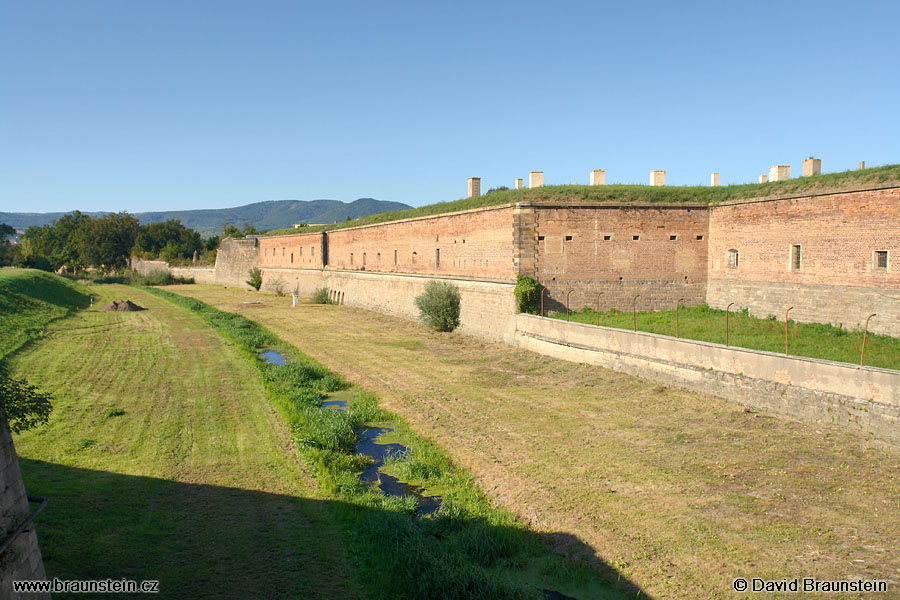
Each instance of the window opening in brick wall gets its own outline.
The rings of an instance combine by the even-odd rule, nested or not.
[[[394,266],[397,266],[398,264],[398,251],[395,249],[393,252],[393,260]]]
[[[311,247],[311,256],[314,256],[314,253],[315,247]]]
[[[538,236],[538,241],[544,241],[545,237],[546,236]]]
[[[702,235],[697,235],[696,238],[697,241],[702,241],[704,238],[704,236]]]
[[[603,238],[604,241],[610,241],[611,239],[611,235],[604,235]]]
[[[739,254],[738,250],[734,249],[729,249],[727,255],[727,264],[728,268],[736,269],[739,265]]]
[[[414,251],[412,254],[412,264],[416,264],[417,258],[417,252]]]
[[[294,261],[294,255],[293,251],[290,255],[290,262],[293,263]]]
[[[298,250],[298,256],[302,256],[302,247],[299,247]]]
[[[875,268],[886,269],[888,266],[888,251],[884,250],[885,251],[875,251]]]
[[[381,255],[379,251],[376,255],[376,262],[379,266],[381,263]]]
[[[264,248],[264,256],[267,256],[267,248]]]
[[[636,241],[640,240],[640,236],[638,235],[633,235],[633,240]]]
[[[677,235],[670,235],[669,238],[670,241],[677,241]]]
[[[366,253],[364,252],[362,256],[362,266],[365,267],[366,265]]]
[[[352,267],[354,264],[354,254],[352,253],[350,253],[350,263]]]
[[[801,251],[801,245],[792,245],[791,254],[791,268],[794,270],[800,270],[802,262]]]
[[[284,247],[282,247],[282,254],[283,258],[285,256],[286,248]]]
[[[572,241],[573,237],[574,236],[568,235],[566,236],[565,237],[565,241]]]
[[[435,268],[440,268],[440,249],[435,249]]]

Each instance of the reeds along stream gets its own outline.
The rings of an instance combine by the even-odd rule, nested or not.
[[[388,456],[404,454],[408,449],[400,443],[378,443],[377,438],[393,430],[389,428],[379,427],[363,427],[356,431],[357,439],[356,453],[372,458],[374,462],[358,476],[361,481],[375,484],[385,495],[401,497],[415,497],[417,502],[417,514],[424,515],[436,512],[441,507],[441,498],[437,496],[427,496],[422,493],[420,488],[400,481],[395,477],[381,471]],[[286,357],[275,350],[267,350],[259,353],[259,357],[270,364],[286,364]],[[337,399],[324,402],[321,409],[344,411],[346,407],[346,400]]]

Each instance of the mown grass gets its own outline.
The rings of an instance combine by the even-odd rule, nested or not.
[[[85,307],[90,303],[89,291],[83,286],[43,271],[30,269],[2,268],[0,274],[0,359],[22,346],[29,340],[41,335],[47,325],[53,321],[69,315],[76,309]]]
[[[863,331],[852,331],[828,324],[800,323],[791,320],[788,324],[788,354],[855,364],[859,364],[863,337]],[[745,311],[732,311],[728,316],[728,344],[733,346],[781,353],[785,351],[784,321],[773,315],[765,320],[750,315]],[[725,344],[726,315],[724,310],[714,309],[702,304],[697,306],[680,308],[678,312],[678,333],[681,338]],[[870,332],[866,337],[864,365],[891,369],[900,369],[900,339],[884,335],[875,335]],[[636,313],[637,331],[675,336],[675,311],[646,311]],[[633,314],[611,309],[599,314],[599,326],[633,330]],[[568,314],[570,321],[598,325],[597,311],[585,306],[581,311]],[[551,317],[563,320],[567,318],[565,313],[551,313]]]
[[[417,208],[385,212],[331,225],[304,227],[302,233],[318,232],[440,214],[519,202],[537,202],[681,203],[690,202],[714,204],[726,201],[845,189],[861,186],[900,182],[900,165],[888,165],[868,169],[826,174],[777,182],[742,184],[714,187],[703,186],[659,187],[644,185],[609,185],[605,186],[559,185],[496,192],[482,196],[432,204]],[[295,229],[276,229],[263,235],[285,235],[300,233]]]
[[[162,597],[271,598],[360,598],[335,520],[314,493],[314,487],[290,446],[290,436],[266,398],[265,389],[244,357],[193,314],[134,288],[107,285],[82,288],[54,275],[45,274],[32,286],[31,273],[19,272],[8,277],[22,280],[0,288],[1,299],[10,287],[35,295],[17,306],[18,314],[2,316],[42,324],[61,314],[59,305],[37,299],[58,300],[75,289],[67,304],[77,307],[84,292],[95,295],[95,306],[116,298],[130,298],[149,310],[131,313],[79,310],[36,331],[40,339],[9,356],[13,371],[54,396],[49,424],[14,436],[28,494],[50,498],[47,508],[35,522],[48,576],[68,580],[109,579],[159,580]]]
[[[493,503],[511,509],[544,531],[568,532],[596,551],[596,565],[607,565],[612,582],[619,576],[637,583],[652,599],[734,599],[732,583],[737,575],[780,579],[804,573],[820,579],[885,578],[900,572],[900,522],[895,518],[900,506],[900,449],[828,423],[808,423],[752,410],[713,397],[696,395],[597,367],[559,360],[457,333],[435,333],[414,322],[352,307],[291,307],[291,302],[268,294],[210,285],[173,287],[174,291],[253,318],[333,371],[378,394],[383,404],[438,444],[456,465],[463,465],[487,491]],[[526,573],[569,581],[583,577],[583,563],[537,562],[523,568]],[[871,598],[894,598],[894,591]],[[244,304],[250,300],[263,300],[263,305]]]
[[[548,539],[527,529],[512,513],[492,506],[466,471],[455,466],[435,445],[413,433],[399,417],[379,408],[376,395],[352,388],[345,412],[318,408],[329,393],[348,389],[349,384],[254,322],[233,313],[224,313],[197,300],[156,289],[152,293],[192,310],[253,358],[278,411],[291,428],[300,453],[316,478],[321,495],[343,501],[332,506],[345,531],[347,543],[370,594],[375,598],[495,599],[540,597],[539,588],[574,588],[592,598],[618,598],[621,593],[604,584],[593,571],[584,581],[562,584],[529,565],[550,564],[555,571],[569,569],[579,553],[574,550],[569,558],[551,553]],[[357,478],[371,460],[355,454],[356,432],[363,424],[394,427],[394,436],[410,449],[407,455],[392,459],[391,468],[406,480],[443,494],[443,505],[433,516],[416,516],[416,499],[385,496]],[[286,365],[271,365],[255,357],[264,348],[276,348],[290,358]],[[374,510],[380,518],[371,518]],[[580,554],[590,554],[585,547]]]

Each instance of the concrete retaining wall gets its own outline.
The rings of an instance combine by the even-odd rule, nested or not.
[[[0,413],[0,543],[21,523],[31,510],[21,474],[10,431],[4,416]],[[18,580],[47,580],[34,526],[33,521],[12,543],[0,556],[0,598],[6,599],[19,598],[49,598],[50,594],[30,594],[26,595],[14,594],[12,590],[12,582]]]
[[[516,337],[520,347],[559,358],[598,365],[648,379],[814,422],[825,422],[843,425],[900,444],[900,372],[725,346],[710,343],[684,340],[653,334],[600,327],[521,314],[516,316]]]
[[[429,281],[438,280],[449,281],[459,288],[461,296],[460,331],[477,337],[515,344],[515,302],[512,283],[438,277],[425,275],[408,275],[323,269],[294,269],[273,267],[263,269],[263,290],[272,292],[273,284],[279,278],[285,292],[289,294],[296,289],[301,296],[309,297],[319,288],[323,287],[342,293],[345,304],[417,321],[419,312],[414,303],[415,297],[421,294]]]

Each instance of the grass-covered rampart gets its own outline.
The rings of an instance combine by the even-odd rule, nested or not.
[[[53,321],[66,316],[76,309],[86,307],[90,301],[89,293],[84,286],[44,271],[28,269],[2,268],[0,274],[0,359],[19,348],[29,340],[40,335],[46,326]]]
[[[432,204],[417,208],[379,213],[361,218],[329,225],[305,227],[301,229],[280,229],[269,231],[264,235],[283,235],[324,231],[374,224],[519,202],[550,203],[593,202],[602,203],[681,203],[696,202],[710,205],[728,201],[830,191],[838,191],[874,185],[900,183],[900,165],[888,165],[867,169],[841,172],[760,184],[740,184],[714,187],[704,186],[670,186],[628,185],[618,184],[602,186],[563,185],[500,191],[482,196]]]
[[[436,445],[414,434],[399,417],[379,408],[376,395],[355,388],[256,323],[236,314],[223,312],[197,300],[153,288],[152,293],[191,310],[245,352],[258,368],[274,406],[291,429],[302,458],[315,476],[320,493],[336,502],[331,505],[345,532],[346,543],[356,563],[359,577],[374,599],[468,599],[541,598],[540,589],[558,589],[582,598],[618,598],[621,593],[602,583],[598,575],[583,562],[593,553],[574,538],[568,544],[571,553],[566,557],[551,553],[551,538],[528,530],[512,513],[492,507],[466,471],[454,465]],[[370,464],[369,458],[355,454],[357,432],[362,425],[393,427],[392,437],[409,448],[407,453],[390,459],[388,469],[408,482],[442,495],[443,505],[433,516],[417,516],[415,498],[388,497],[359,480],[357,474]],[[348,400],[345,412],[320,408],[323,400],[334,392],[343,392]],[[256,357],[263,348],[275,348],[289,359],[285,365],[272,365]]]
[[[817,323],[798,323],[792,320],[788,324],[788,354],[855,364],[859,364],[864,331]],[[732,311],[728,316],[728,343],[732,346],[781,353],[785,352],[785,330],[784,315],[762,319],[749,315],[747,311]],[[714,309],[703,304],[693,307],[680,307],[678,313],[678,334],[682,338],[725,344],[726,340],[726,315],[724,310]],[[633,314],[611,309],[599,314],[599,326],[632,330],[636,316],[636,330],[671,336],[675,335],[675,311],[650,311]],[[866,337],[864,365],[900,370],[900,339],[884,335],[876,335],[869,332]],[[585,307],[580,311],[569,314],[569,321],[598,325],[598,314],[594,308]],[[552,313],[551,317],[566,320],[566,313]]]

